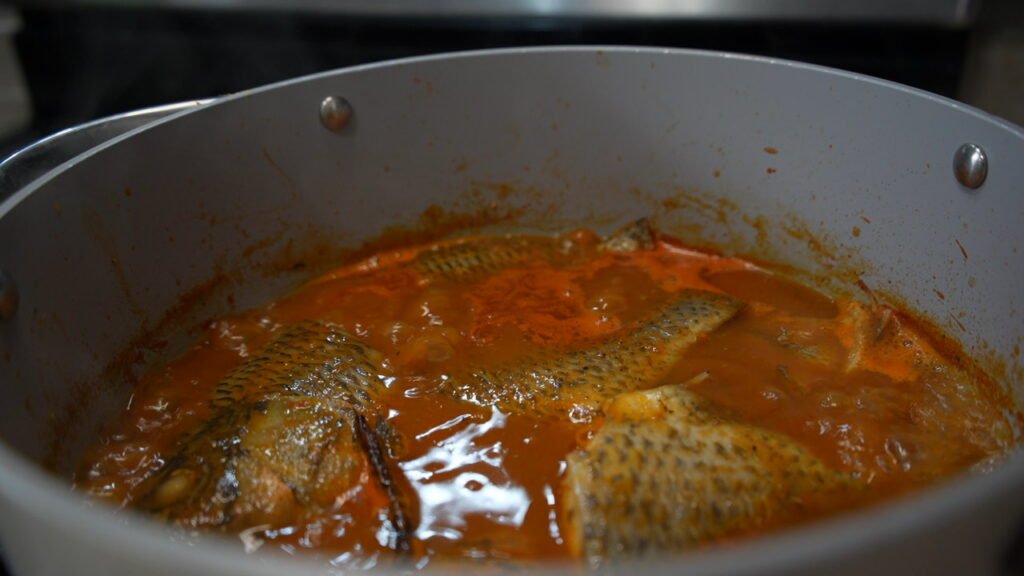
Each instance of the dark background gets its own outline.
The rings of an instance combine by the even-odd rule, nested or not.
[[[118,9],[94,8],[22,8],[23,29],[16,37],[16,46],[36,114],[29,128],[0,144],[8,149],[67,126],[103,116],[148,106],[220,95],[292,77],[344,66],[401,57],[469,49],[534,45],[575,44],[638,45],[714,49],[806,61],[871,74],[953,97],[957,93],[970,32],[967,28],[894,24],[678,21],[612,21],[553,18],[476,19],[472,18],[383,18],[271,12]]]

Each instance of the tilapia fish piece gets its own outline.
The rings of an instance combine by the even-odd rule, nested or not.
[[[800,504],[802,498],[853,489],[849,478],[830,468],[789,438],[721,417],[714,408],[679,384],[625,394],[608,403],[606,423],[583,449],[568,456],[561,505],[570,549],[593,567],[627,558],[679,551],[722,535],[759,527]]]
[[[619,394],[651,385],[666,373],[686,349],[703,334],[712,331],[735,315],[743,304],[731,297],[707,291],[687,290],[678,293],[637,328],[627,334],[617,335],[589,348],[566,350],[544,348],[508,364],[468,370],[461,374],[455,373],[442,385],[442,391],[459,399],[483,406],[495,406],[506,413],[518,413],[536,416],[567,415],[575,422],[589,421],[600,412],[602,402]]]
[[[557,251],[557,244],[553,238],[512,235],[465,239],[453,243],[434,246],[417,255],[415,264],[419,272],[430,277],[438,277],[453,280],[467,280],[539,259],[544,261]]]
[[[507,235],[472,238],[432,247],[417,255],[415,265],[420,272],[430,277],[458,280],[468,280],[509,268],[533,262],[549,262],[560,254],[562,246],[557,238],[521,235]],[[611,234],[598,245],[599,251],[628,252],[645,249],[652,249],[655,245],[656,234],[650,221],[645,218],[631,223]]]
[[[377,376],[378,353],[333,325],[306,323],[286,329],[255,356],[244,362],[222,381],[213,404],[215,413],[199,430],[183,439],[163,470],[150,480],[150,488],[139,501],[140,506],[184,527],[219,527],[238,530],[257,525],[280,525],[306,509],[329,507],[375,472],[365,450],[367,439],[361,437],[359,420],[385,386]]]
[[[154,487],[142,500],[142,506],[163,516],[177,525],[189,527],[221,527],[238,530],[258,525],[282,526],[306,508],[326,507],[358,484],[368,465],[356,432],[355,413],[341,403],[291,396],[240,406],[217,415],[185,442],[158,477]]]
[[[215,390],[212,406],[216,409],[229,409],[241,403],[258,401],[270,394],[280,394],[339,400],[356,408],[368,409],[385,387],[378,370],[382,355],[335,325],[317,321],[306,321],[289,326],[276,336],[256,355],[246,360],[219,383]]]

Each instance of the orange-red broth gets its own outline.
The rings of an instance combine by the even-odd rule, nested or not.
[[[852,501],[813,502],[806,505],[805,519],[891,497],[934,482],[996,454],[1001,447],[988,440],[991,426],[1006,426],[1007,401],[982,379],[979,393],[961,395],[918,369],[921,354],[938,354],[907,314],[882,307],[868,308],[844,298],[832,298],[745,261],[692,250],[669,238],[660,238],[654,250],[622,254],[598,253],[598,238],[587,230],[566,234],[577,256],[562,265],[526,264],[465,283],[427,278],[406,264],[425,245],[390,251],[332,271],[262,308],[210,322],[200,340],[187,353],[145,376],[110,434],[84,459],[75,480],[78,489],[127,507],[139,497],[140,486],[166,462],[178,439],[208,417],[211,389],[235,365],[261,348],[280,327],[305,319],[322,319],[337,323],[384,354],[391,388],[383,400],[391,424],[402,436],[404,453],[392,472],[409,499],[415,529],[413,551],[420,558],[557,559],[567,557],[557,504],[560,477],[567,454],[585,443],[601,421],[582,424],[467,407],[432,391],[441,377],[463,365],[513,358],[536,346],[584,344],[628,329],[676,290],[692,288],[728,293],[748,303],[738,317],[697,342],[660,384],[684,382],[705,370],[709,375],[692,389],[747,422],[789,435],[833,467],[855,473],[873,486]],[[372,531],[388,502],[380,488],[369,482],[335,510],[257,534],[258,540],[287,550],[316,549],[345,565],[371,564],[389,553]],[[848,312],[868,312],[874,323],[914,346],[882,346],[863,354],[861,366],[851,371],[842,368],[853,342]]]

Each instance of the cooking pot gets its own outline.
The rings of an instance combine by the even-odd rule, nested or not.
[[[1021,398],[1020,350],[1024,307],[1024,131],[957,102],[879,80],[797,63],[717,53],[658,49],[573,47],[476,52],[405,60],[329,72],[248,91],[171,113],[75,156],[18,190],[0,206],[0,436],[0,543],[14,574],[306,575],[331,568],[308,559],[245,553],[236,540],[212,538],[183,542],[153,520],[88,501],[62,478],[101,425],[128,401],[131,378],[156,357],[179,352],[199,320],[256,304],[308,277],[317,267],[396,226],[482,227],[552,230],[583,224],[602,230],[653,213],[661,228],[691,243],[784,265],[822,288],[905,304],[947,331],[1014,397]],[[992,574],[1013,569],[1024,519],[1024,459],[1016,452],[984,474],[970,473],[893,503],[728,546],[639,563],[638,573],[737,574]]]

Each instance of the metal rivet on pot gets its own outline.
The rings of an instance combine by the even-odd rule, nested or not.
[[[6,272],[0,269],[0,320],[10,320],[14,315],[18,306],[19,298],[17,288],[12,277]]]
[[[350,121],[352,114],[352,109],[351,105],[345,98],[337,96],[328,96],[322,102],[320,108],[320,118],[323,125],[327,128],[333,131],[338,131],[345,127]]]
[[[987,176],[988,166],[987,156],[982,148],[972,143],[966,143],[959,147],[954,156],[953,166],[956,179],[964,186],[970,189],[976,189],[982,186]]]

